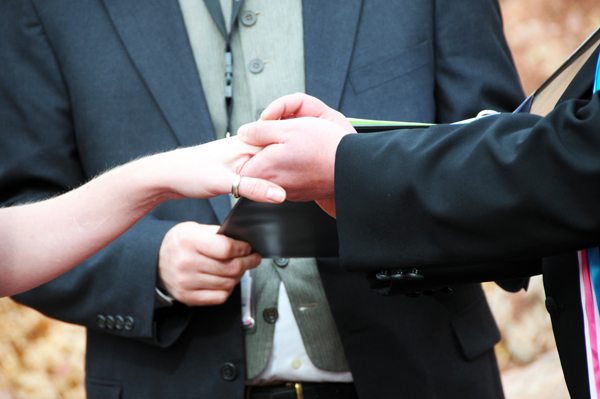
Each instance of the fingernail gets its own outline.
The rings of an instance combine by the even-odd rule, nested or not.
[[[266,198],[275,202],[283,202],[285,198],[285,192],[279,189],[276,189],[271,187],[267,189]]]
[[[247,125],[242,125],[238,130],[237,135],[241,138],[245,138],[247,130]]]

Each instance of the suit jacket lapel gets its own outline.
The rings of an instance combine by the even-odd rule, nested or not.
[[[215,136],[195,63],[177,0],[162,1],[158,0],[147,0],[142,3],[136,0],[103,0],[110,16],[135,66],[143,78],[181,146],[186,147],[214,140]],[[231,208],[227,196],[220,196],[209,200],[220,222],[224,220]]]
[[[158,0],[148,0],[141,3],[135,0],[103,0],[115,27],[119,34],[135,66],[141,75],[181,145],[185,147],[214,139],[214,134],[209,116],[198,74],[177,0],[162,1]]]
[[[330,0],[326,1],[310,0],[303,0],[303,22],[305,59],[306,93],[323,100],[328,106],[338,110],[345,83],[351,58],[362,6],[362,0]]]

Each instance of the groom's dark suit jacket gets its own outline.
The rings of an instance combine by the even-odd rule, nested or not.
[[[5,204],[44,198],[77,186],[106,169],[146,154],[212,141],[215,137],[177,0],[7,0],[0,2],[0,202]],[[86,385],[89,398],[243,398],[244,354],[238,288],[224,305],[192,308],[181,305],[154,310],[157,256],[165,232],[183,220],[217,225],[230,210],[227,197],[204,200],[185,200],[165,202],[104,250],[65,275],[15,299],[55,318],[87,327]],[[522,101],[522,93],[502,32],[500,13],[495,0],[450,1],[307,0],[303,1],[306,91],[347,115],[363,118],[447,122],[470,117],[483,108],[512,110]],[[410,299],[405,297],[383,298],[369,292],[362,274],[344,273],[335,259],[318,263],[360,398],[486,398],[502,396],[493,347],[500,336],[479,285],[457,289],[453,295]],[[112,328],[105,327],[109,316],[127,322]]]
[[[342,266],[352,270],[365,270],[367,262],[378,265],[421,269],[523,259],[541,258],[546,300],[567,385],[572,398],[590,398],[589,392],[579,280],[577,250],[600,246],[600,93],[591,94],[599,50],[596,50],[565,91],[554,110],[544,118],[527,114],[491,116],[462,127],[445,125],[418,131],[398,131],[366,135],[350,135],[342,140],[336,155],[336,206]],[[502,264],[495,271],[503,274]]]

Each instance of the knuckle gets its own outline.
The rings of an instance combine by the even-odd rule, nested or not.
[[[244,273],[245,269],[244,269],[242,261],[238,258],[232,260],[229,264],[228,270],[230,276],[237,276]]]
[[[227,259],[232,251],[232,247],[234,240],[228,237],[224,236],[218,236],[210,242],[209,247],[210,245],[210,252],[212,254],[208,257],[215,259]]]
[[[236,256],[237,250],[237,245],[235,245],[235,241],[233,240],[229,240],[223,244],[222,251],[221,250],[224,259],[228,259],[233,257]]]
[[[187,254],[181,254],[172,262],[171,272],[176,278],[181,279],[185,278],[186,275],[192,272],[197,268],[195,260],[191,255]]]
[[[175,299],[180,302],[184,303],[188,303],[189,301],[189,295],[187,291],[181,289],[175,288],[171,293],[174,299]]]
[[[185,285],[188,280],[184,275],[178,274],[172,279],[172,284],[175,288],[175,289],[180,291],[184,291]]]
[[[252,256],[248,266],[248,269],[251,269],[256,267],[260,264],[262,260],[261,256],[256,253],[255,252]]]
[[[175,245],[179,248],[188,248],[193,246],[194,244],[194,240],[191,235],[185,234],[178,234],[175,238]]]
[[[335,118],[335,119],[344,120],[346,119],[344,115],[340,112],[336,110],[333,110],[333,111]]]
[[[194,242],[194,235],[188,233],[186,229],[177,229],[177,225],[167,233],[165,237],[165,241],[166,247],[171,249],[172,251],[176,251],[187,248],[193,246]]]
[[[236,280],[230,278],[228,279],[224,279],[224,280],[221,285],[221,288],[225,290],[230,291],[234,288],[237,282],[236,281]]]

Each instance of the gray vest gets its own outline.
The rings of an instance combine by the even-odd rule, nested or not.
[[[304,51],[301,1],[274,2],[266,0],[245,0],[239,15],[240,19],[232,37],[234,105],[232,119],[232,134],[236,132],[239,126],[257,119],[260,112],[272,101],[284,95],[299,92],[305,92],[304,67]],[[246,344],[247,378],[251,379],[259,375],[267,365],[272,347],[275,324],[266,321],[272,321],[277,305],[280,280],[284,282],[306,350],[315,367],[330,371],[349,371],[338,333],[325,296],[314,259],[292,259],[286,267],[277,267],[273,260],[265,259],[253,273],[253,313],[256,323],[252,329],[246,330]],[[179,0],[180,6],[212,121],[218,139],[224,137],[226,124],[224,51],[225,41],[202,0]],[[227,30],[230,26],[232,0],[220,0]]]
[[[344,355],[342,344],[330,310],[320,278],[316,262],[312,257],[299,259],[281,260],[266,259],[253,271],[252,288],[252,310],[256,323],[253,328],[246,330],[246,349],[247,379],[253,379],[265,369],[270,356],[277,315],[276,309],[280,282],[284,283],[305,348],[313,364],[319,369],[338,372],[351,370]]]

